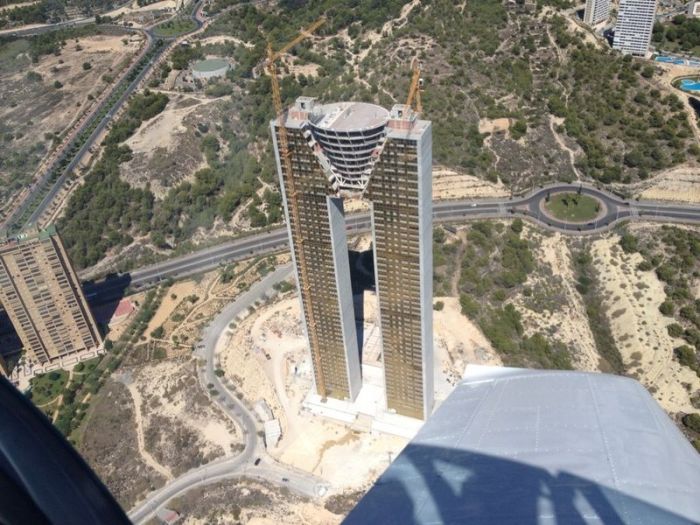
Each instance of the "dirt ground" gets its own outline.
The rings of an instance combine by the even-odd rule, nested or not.
[[[478,125],[479,133],[485,133],[506,132],[509,130],[511,122],[509,118],[501,118],[495,119],[481,118]]]
[[[315,504],[284,489],[255,480],[245,479],[223,482],[192,490],[170,502],[167,506],[184,516],[183,525],[220,525],[236,523],[245,523],[251,525],[329,525],[340,523],[342,516],[334,514],[320,505]]]
[[[500,198],[510,196],[508,189],[502,183],[494,184],[472,175],[457,172],[444,167],[433,167],[433,196],[434,200],[449,199],[476,198]]]
[[[434,335],[434,349],[436,357],[436,366],[442,366],[441,373],[452,386],[463,376],[466,367],[470,364],[502,366],[502,361],[482,332],[474,323],[461,313],[458,297],[436,297],[435,301],[443,302],[442,310],[433,312]]]
[[[199,385],[194,371],[196,364],[192,358],[182,357],[171,360],[166,360],[144,366],[132,371],[127,370],[117,377],[127,385],[136,407],[137,434],[143,434],[142,441],[146,450],[162,469],[157,469],[167,478],[171,479],[193,468],[221,457],[230,455],[241,450],[243,446],[242,434],[229,418],[216,407]]]
[[[163,485],[166,479],[154,469],[139,455],[136,447],[137,439],[137,432],[134,415],[134,407],[127,389],[124,385],[109,379],[90,411],[89,421],[79,447],[79,451],[112,493],[123,508],[128,509],[149,492]]]
[[[559,233],[546,236],[529,227],[525,231],[524,237],[532,240],[537,249],[532,251],[537,260],[536,266],[537,270],[530,275],[526,284],[532,291],[531,298],[520,296],[514,301],[523,317],[523,322],[527,336],[537,332],[550,335],[569,347],[575,369],[597,372],[600,359],[582,299],[575,287],[576,282],[572,265],[572,255],[565,236]]]
[[[141,126],[125,143],[133,151],[133,159],[120,166],[120,173],[123,179],[136,187],[145,187],[148,183],[156,198],[163,198],[169,189],[187,180],[191,180],[196,171],[207,166],[207,162],[201,150],[198,127],[204,130],[203,126],[213,129],[222,110],[220,100],[183,94],[168,93],[170,100],[164,111]]]
[[[670,201],[681,202],[700,203],[700,168],[693,166],[679,166],[660,173],[652,178],[629,189],[633,191],[633,195],[641,199],[648,200]]]
[[[46,55],[41,57],[36,64],[32,64],[20,40],[15,45],[16,54],[11,62],[3,61],[0,70],[0,97],[4,101],[0,108],[0,132],[11,129],[15,138],[9,142],[3,141],[0,145],[0,155],[18,154],[25,155],[21,170],[29,176],[37,166],[40,160],[51,147],[51,138],[44,135],[50,133],[62,134],[96,102],[88,100],[88,96],[98,97],[108,85],[101,79],[105,73],[115,78],[130,58],[138,52],[142,44],[141,37],[132,37],[121,35],[93,35],[74,40],[69,40],[59,55]],[[5,180],[13,171],[6,168],[0,174],[0,181]],[[41,76],[28,79],[29,72]],[[90,63],[90,69],[84,69],[83,63]],[[63,87],[53,87],[57,80]]]
[[[670,337],[666,328],[674,320],[659,313],[659,306],[665,298],[663,284],[653,271],[638,271],[637,266],[643,259],[639,253],[625,254],[619,246],[619,236],[611,236],[594,242],[591,255],[604,289],[605,304],[614,339],[628,368],[650,391],[665,410],[670,413],[694,411],[683,383],[693,385],[692,392],[700,388],[700,380],[696,374],[673,358],[673,348],[683,344],[683,340]]]

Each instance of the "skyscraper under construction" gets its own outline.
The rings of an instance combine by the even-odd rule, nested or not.
[[[343,196],[362,193],[371,203],[374,256],[385,380],[387,408],[410,417],[425,418],[430,414],[433,403],[432,288],[432,131],[430,121],[420,120],[408,105],[395,105],[390,112],[377,105],[356,102],[321,104],[309,97],[300,97],[285,115],[284,122],[273,120],[272,131],[296,273],[302,300],[304,323],[310,346],[317,392],[325,397],[354,400],[361,387],[361,371],[353,306],[344,215]],[[280,125],[286,128],[285,138],[280,136]]]
[[[55,227],[51,226],[45,230],[17,235],[0,243],[0,300],[21,340],[28,358],[36,363],[45,364],[66,356],[98,347],[101,343],[101,337],[81,289],[80,284]]]

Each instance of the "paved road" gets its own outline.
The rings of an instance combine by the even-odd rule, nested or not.
[[[667,222],[700,223],[700,206],[661,203],[640,201],[628,201],[609,193],[590,186],[574,184],[557,184],[535,190],[522,198],[501,200],[455,201],[439,201],[434,203],[433,213],[436,222],[451,222],[466,220],[520,216],[548,229],[576,235],[590,234],[605,231],[625,220],[655,220]],[[178,278],[214,269],[223,263],[288,249],[288,240],[286,228],[281,227],[241,238],[185,255],[138,269],[126,275],[95,284],[87,282],[84,287],[86,294],[97,303],[104,303],[121,296],[126,286],[138,289],[150,286],[168,278]],[[578,191],[580,187],[583,194],[594,196],[603,203],[604,212],[601,217],[587,223],[574,223],[557,220],[547,216],[540,207],[547,195],[562,191]],[[366,213],[349,216],[346,221],[349,233],[367,231],[370,227],[370,216]]]
[[[236,300],[225,307],[205,329],[196,356],[205,360],[205,365],[198,368],[198,378],[203,388],[207,390],[210,383],[219,394],[211,398],[225,413],[238,423],[245,437],[245,448],[239,455],[215,461],[186,473],[149,495],[148,499],[131,511],[129,517],[136,524],[144,523],[152,517],[158,509],[174,497],[196,487],[223,480],[244,476],[262,479],[287,488],[311,498],[320,495],[327,489],[327,485],[320,479],[314,476],[278,463],[267,455],[257,436],[258,426],[254,417],[246,407],[226,387],[215,373],[215,350],[220,341],[227,337],[226,332],[229,324],[252,305],[271,293],[274,284],[287,278],[291,273],[291,266],[287,265],[277,269],[256,283]],[[254,464],[256,458],[260,458],[259,466]]]
[[[83,145],[73,157],[67,166],[63,168],[61,174],[53,184],[48,181],[50,175],[59,168],[59,164],[68,154],[75,141],[71,141],[61,151],[56,154],[56,159],[46,171],[44,176],[37,182],[18,208],[6,219],[5,223],[9,228],[30,207],[34,204],[35,195],[43,189],[46,184],[52,184],[50,189],[22,226],[26,227],[36,222],[51,204],[62,187],[68,177],[94,144],[97,139],[132,94],[142,80],[156,63],[161,55],[167,48],[167,44],[161,46],[153,55],[143,69],[127,87],[124,93],[113,105],[98,124]],[[26,30],[21,36],[27,36],[51,31],[62,28],[88,24],[94,22],[94,17]],[[104,108],[112,93],[102,102],[73,134],[76,138],[88,127],[93,123],[95,118]],[[149,28],[144,31],[148,40],[147,46],[143,53],[151,52],[157,40],[166,41],[173,41],[177,37],[156,37],[153,32],[154,28]],[[199,11],[202,4],[202,0],[194,2],[190,17],[197,26],[190,32],[197,31],[203,24]],[[119,88],[121,82],[112,86],[112,92]],[[120,26],[121,30],[130,31],[134,30]],[[140,61],[136,60],[132,67],[136,67]]]

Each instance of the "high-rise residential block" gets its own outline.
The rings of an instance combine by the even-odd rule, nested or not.
[[[101,337],[81,289],[79,282],[56,229],[52,226],[47,229],[31,233],[23,233],[0,243],[0,300],[22,342],[28,358],[37,363],[46,364],[62,357],[98,347],[101,343]]]
[[[371,204],[373,242],[387,408],[409,417],[424,418],[431,413],[433,402],[432,280],[432,130],[430,122],[422,120],[408,107],[398,104],[390,112],[380,106],[364,103],[336,103],[323,105],[308,97],[300,97],[286,115],[284,122],[272,121],[272,131],[297,279],[301,294],[304,325],[311,349],[316,390],[320,396],[354,400],[362,385],[360,360],[354,316],[343,203],[343,197],[362,194]],[[279,132],[279,125],[285,125],[288,144],[289,163],[284,159]]]
[[[584,12],[584,22],[589,25],[592,26],[596,25],[607,20],[609,16],[610,6],[610,0],[586,0]]]
[[[615,31],[613,43],[613,48],[627,54],[645,56],[648,51],[651,40],[656,10],[656,0],[621,0]]]

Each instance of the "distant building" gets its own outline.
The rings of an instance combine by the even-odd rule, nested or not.
[[[281,436],[281,429],[280,424],[278,419],[272,419],[264,423],[265,445],[268,449],[276,446]]]
[[[261,399],[256,402],[254,406],[254,410],[260,419],[261,421],[265,422],[273,419],[273,414],[267,403],[264,399]]]
[[[179,522],[181,517],[179,513],[171,509],[166,508],[162,508],[157,511],[156,516],[162,525],[174,525]]]
[[[700,1],[696,0],[689,2],[688,6],[687,15],[687,16],[692,17],[699,17],[700,15]]]
[[[614,37],[613,48],[625,54],[630,54],[638,56],[645,56],[648,51],[655,19],[656,7],[656,0],[620,0],[619,12]]]
[[[584,23],[593,26],[608,20],[610,7],[610,0],[586,0],[584,15]]]
[[[0,243],[0,300],[21,340],[29,360],[43,365],[63,357],[83,351],[97,348],[102,342],[97,326],[81,289],[79,281],[55,228],[51,227],[32,233],[22,233]]]
[[[223,59],[208,59],[206,60],[202,60],[197,62],[192,65],[192,77],[195,79],[204,80],[208,80],[213,78],[224,77],[231,67],[230,63]]]

